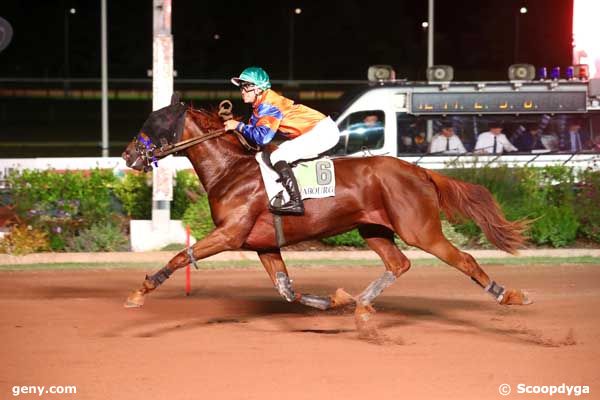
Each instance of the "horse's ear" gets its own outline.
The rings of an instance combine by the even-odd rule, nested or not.
[[[219,107],[218,114],[220,116],[223,121],[225,121],[229,120],[233,118],[233,114],[232,111],[233,105],[230,100],[224,100],[219,103]]]
[[[180,98],[180,93],[176,92],[173,92],[171,99],[171,105],[175,105],[179,103],[180,103],[181,99]]]

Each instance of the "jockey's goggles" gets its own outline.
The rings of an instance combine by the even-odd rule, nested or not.
[[[241,91],[245,92],[249,92],[257,88],[257,87],[254,83],[248,82],[240,82],[240,84],[239,86]]]

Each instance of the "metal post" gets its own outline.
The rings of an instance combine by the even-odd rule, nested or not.
[[[69,64],[69,10],[65,9],[64,12],[64,96],[67,97],[69,96],[70,85],[69,82],[70,69]]]
[[[295,17],[294,14],[294,10],[288,10],[290,16],[289,27],[289,36],[288,53],[289,57],[288,58],[289,62],[288,69],[288,80],[291,81],[293,80],[294,46],[294,21]]]
[[[427,56],[427,66],[428,68],[434,65],[434,0],[428,0],[428,33]],[[428,119],[426,123],[426,129],[427,141],[430,142],[433,136],[433,123],[431,119]]]
[[[173,156],[169,156],[158,161],[158,167],[153,169],[152,220],[130,221],[131,236],[131,246],[133,251],[142,251],[159,249],[171,243],[186,243],[186,232],[181,222],[172,220],[170,214],[170,204],[173,198],[174,164]],[[171,0],[153,0],[153,71],[152,75],[153,101],[153,111],[169,106],[173,90],[174,77],[173,62],[173,38],[171,34]]]
[[[434,63],[434,0],[429,0],[428,5],[428,33],[427,56],[427,67],[431,67]]]
[[[518,63],[519,61],[519,26],[520,22],[519,13],[518,11],[515,15],[515,31],[514,54],[513,59],[514,63]]]
[[[171,96],[173,92],[173,39],[171,33],[171,0],[154,0],[154,9],[153,20],[154,24],[153,55],[153,111],[169,105]]]
[[[153,55],[153,111],[169,105],[173,90],[173,39],[171,33],[171,0],[154,0],[154,7],[153,20],[154,24]],[[153,168],[153,198],[152,221],[154,229],[168,226],[170,222],[170,203],[172,199],[173,169],[169,167],[171,156],[161,160],[158,168]]]
[[[514,54],[513,58],[515,63],[520,63],[520,26],[522,17],[528,12],[527,7],[522,7],[515,12],[515,26],[514,49]]]
[[[101,0],[101,94],[101,118],[102,140],[102,157],[109,157],[109,142],[108,119],[108,79],[107,56],[107,15],[106,0]]]

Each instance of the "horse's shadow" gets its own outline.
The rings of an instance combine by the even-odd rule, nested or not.
[[[352,338],[355,327],[343,318],[353,318],[354,306],[326,311],[315,310],[299,304],[285,302],[268,286],[236,286],[235,289],[199,284],[191,293],[189,297],[183,296],[180,288],[168,287],[150,297],[150,301],[143,309],[144,315],[123,323],[118,323],[98,333],[103,337],[131,336],[136,337],[156,337],[183,330],[194,330],[219,325],[235,325],[254,330],[262,331],[266,329],[259,321],[268,321],[270,331],[277,330],[283,332],[302,333]],[[516,321],[520,316],[524,319],[534,316],[538,309],[534,307],[514,307],[500,306],[487,299],[476,300],[419,296],[395,296],[387,294],[381,297],[375,304],[378,311],[375,316],[378,329],[382,332],[392,331],[400,327],[408,327],[430,322],[436,323],[436,328],[446,332],[459,330],[463,335],[486,335],[495,340],[508,341],[530,345],[557,346],[572,344],[568,338],[562,341],[557,341],[547,338],[538,330],[527,328],[522,321]],[[29,293],[35,297],[47,299],[106,298],[120,312],[129,312],[122,309],[120,300],[127,294],[114,289],[82,286],[37,286]],[[336,318],[341,317],[337,321],[328,323],[327,328],[315,327],[307,318],[316,316]],[[216,310],[199,318],[199,306],[205,312],[214,302],[227,304],[223,312]],[[310,286],[314,293],[331,293],[333,288],[325,284]],[[487,314],[488,318],[470,318],[472,312]]]
[[[237,296],[225,296],[216,288],[197,288],[190,294],[188,306],[181,308],[182,296],[171,293],[165,293],[159,298],[153,299],[154,305],[145,306],[150,315],[146,318],[117,326],[103,332],[103,336],[114,336],[155,337],[185,330],[194,330],[221,325],[233,325],[256,331],[273,331],[304,334],[308,333],[313,334],[340,337],[355,340],[355,327],[344,318],[353,318],[354,306],[338,309],[325,311],[315,310],[296,303],[287,303],[269,291],[253,287],[240,290]],[[530,345],[554,346],[563,344],[544,337],[539,331],[528,329],[520,322],[513,320],[518,317],[527,318],[536,314],[536,310],[532,308],[500,306],[486,299],[478,300],[416,296],[383,296],[376,304],[377,329],[383,333],[393,331],[397,328],[415,326],[433,321],[438,329],[445,332],[459,332],[466,335],[484,335],[492,339]],[[197,318],[197,310],[203,301],[212,301],[224,298],[232,305],[232,309],[221,316]],[[158,301],[176,302],[180,312],[164,316],[164,307],[153,309]],[[322,317],[341,318],[336,321],[327,323],[327,328],[317,327],[312,323],[310,317]],[[465,317],[457,316],[463,310]],[[478,317],[472,318],[472,313],[478,313]],[[268,330],[263,324],[268,321]],[[486,314],[486,318],[481,318],[481,314]]]

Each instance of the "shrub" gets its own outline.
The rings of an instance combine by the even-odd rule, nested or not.
[[[571,243],[575,240],[579,226],[574,212],[571,207],[565,206],[558,207],[554,206],[548,206],[544,211],[543,215],[534,223],[531,229],[531,235],[533,240],[538,244],[549,244],[555,247],[563,247]]]
[[[576,232],[579,225],[573,211],[575,199],[574,185],[575,174],[572,168],[563,166],[550,166],[542,168],[527,167],[523,168],[511,168],[507,166],[496,168],[485,167],[476,169],[449,170],[448,174],[460,179],[473,183],[482,185],[490,190],[499,203],[505,215],[508,220],[525,219],[535,220],[531,226],[530,239],[536,244],[549,244],[556,247],[560,247],[572,242],[576,237]],[[466,221],[457,226],[457,230],[470,238],[470,243],[476,245],[481,244],[484,237],[479,228],[471,221]]]
[[[15,209],[20,218],[28,224],[45,232],[48,237],[50,248],[54,250],[63,250],[65,243],[65,238],[75,235],[79,230],[90,226],[95,223],[103,223],[109,220],[114,211],[115,206],[112,192],[116,179],[111,171],[96,169],[91,171],[81,172],[68,171],[61,173],[50,170],[43,171],[29,170],[14,173],[9,177]]]
[[[205,236],[215,228],[212,219],[207,195],[201,195],[196,202],[191,203],[185,212],[182,219],[184,224],[189,225],[192,234],[196,240],[199,240]]]
[[[26,170],[19,173],[13,173],[9,178],[14,202],[21,217],[30,217],[26,214],[31,210],[38,211],[53,211],[57,213],[68,212],[72,213],[76,211],[91,221],[107,220],[112,212],[111,192],[116,180],[111,171],[96,169],[85,173],[78,171],[66,171],[61,173],[51,170],[42,171],[32,170]]]
[[[66,248],[68,251],[81,252],[98,252],[125,251],[129,250],[129,240],[126,234],[122,231],[120,227],[112,223],[106,224],[94,224],[90,227],[82,230],[77,236],[68,238],[66,242]]]
[[[139,172],[131,172],[126,174],[122,180],[115,186],[115,193],[122,206],[124,213],[133,219],[150,219],[151,215],[152,201],[152,188],[148,181],[152,175]]]
[[[27,225],[16,225],[11,228],[10,232],[1,239],[0,240],[0,253],[4,253],[16,255],[22,255],[42,251],[48,251],[50,248],[47,234],[43,230]]]
[[[585,170],[580,173],[575,198],[576,207],[573,208],[580,224],[579,232],[582,236],[600,243],[600,171]]]
[[[360,235],[357,229],[355,229],[350,231],[337,235],[322,239],[322,242],[328,245],[335,246],[365,247],[366,247],[366,243]]]
[[[151,219],[152,197],[152,189],[151,182],[152,174],[149,173],[131,172],[126,174],[119,184],[115,186],[115,193],[122,206],[124,213],[133,219]],[[181,219],[192,202],[189,196],[200,195],[202,188],[194,171],[181,170],[176,173],[175,184],[173,191],[173,200],[171,204],[171,219]]]
[[[190,197],[194,197],[198,196],[203,192],[199,180],[194,171],[181,170],[177,172],[175,180],[175,186],[173,189],[173,201],[171,205],[171,215],[172,219],[181,219],[189,206],[193,202]]]

